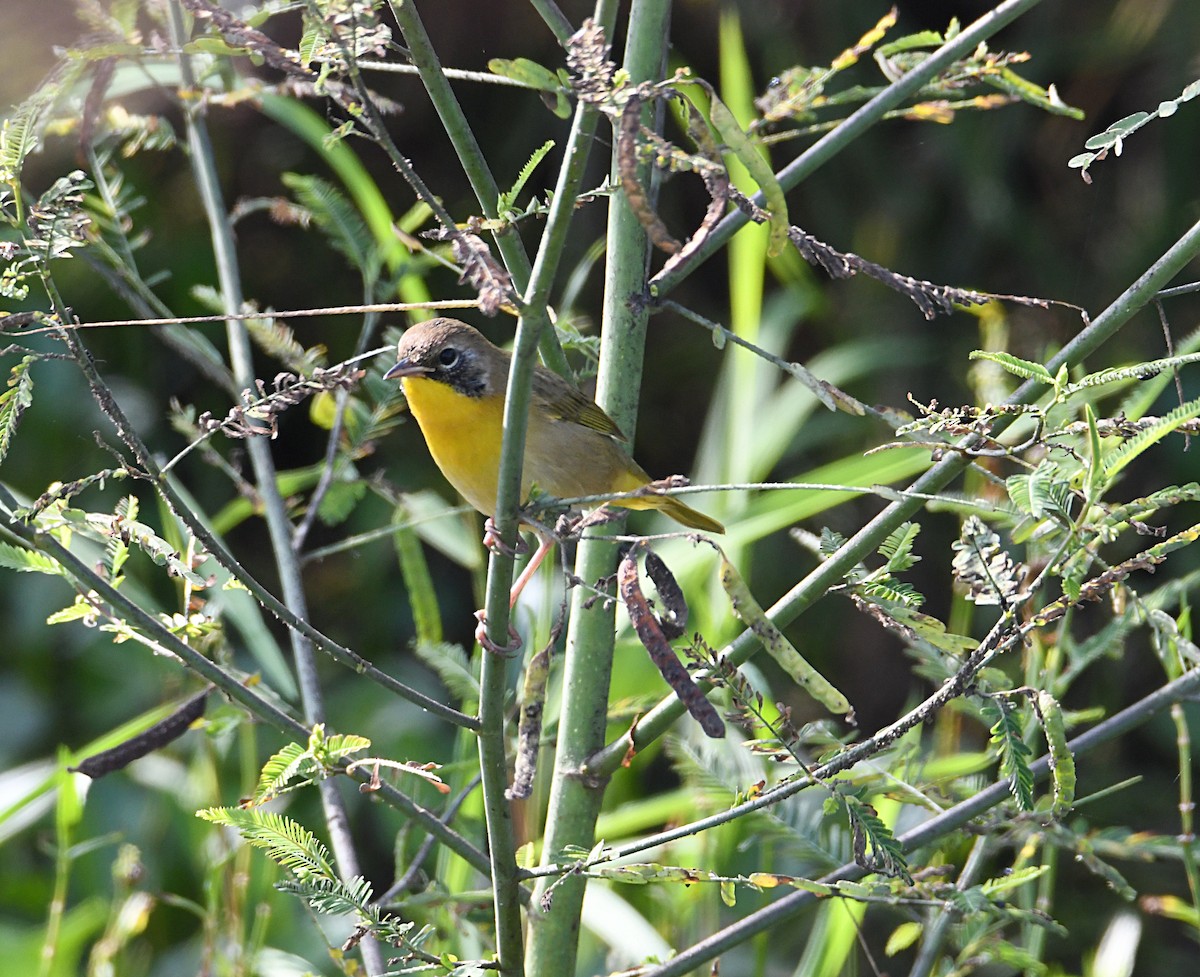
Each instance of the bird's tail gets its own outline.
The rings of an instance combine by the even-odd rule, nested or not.
[[[632,498],[615,500],[609,504],[631,509],[654,509],[663,513],[686,527],[703,531],[720,534],[725,532],[724,526],[718,521],[687,505],[674,496],[646,495]]]
[[[679,523],[690,528],[712,533],[723,534],[725,530],[724,526],[718,521],[703,513],[685,504],[677,498],[669,496],[655,497],[653,506]]]

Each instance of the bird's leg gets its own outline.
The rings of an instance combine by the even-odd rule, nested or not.
[[[510,593],[510,609],[514,606],[522,591],[554,545],[556,540],[551,536],[547,536],[537,531],[539,546],[512,586]]]
[[[554,537],[535,530],[539,540],[539,546],[511,587],[510,594],[510,610],[514,607],[521,593],[554,545],[555,541]],[[495,654],[508,655],[516,652],[521,647],[521,638],[510,623],[509,628],[509,645],[499,646],[486,635],[487,619],[485,610],[481,609],[474,614],[479,622],[474,635],[478,643],[486,650]],[[488,540],[491,534],[492,542],[489,548],[495,548],[502,552],[510,548],[500,540],[489,517],[486,524],[485,546],[489,545]],[[522,540],[517,552],[528,552],[528,545]]]

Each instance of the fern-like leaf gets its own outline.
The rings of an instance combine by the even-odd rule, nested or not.
[[[890,877],[902,879],[905,883],[911,885],[913,881],[900,843],[890,829],[883,823],[874,807],[849,790],[836,793],[849,820],[853,841],[853,850],[856,863],[869,871]]]
[[[1034,803],[1033,791],[1034,781],[1029,762],[1031,751],[1024,741],[1016,714],[1003,700],[997,700],[1000,717],[990,730],[990,742],[1000,757],[1000,774],[1007,779],[1011,793],[1022,811],[1032,811]]]
[[[6,391],[0,394],[0,464],[7,454],[17,427],[24,412],[32,403],[33,380],[29,371],[31,364],[35,361],[35,356],[26,356],[10,370]]]
[[[291,370],[299,374],[308,375],[327,363],[326,347],[319,344],[306,348],[297,340],[291,327],[268,314],[264,313],[262,317],[245,320],[246,329],[253,341],[265,352]]]
[[[837,551],[846,541],[846,537],[839,533],[827,527],[823,527],[821,532],[820,541],[820,552],[822,556],[827,558]]]
[[[361,273],[374,275],[379,262],[379,252],[370,229],[355,206],[332,184],[318,177],[289,173],[284,173],[281,180],[295,195],[300,204],[312,214],[313,221],[324,234],[332,247],[343,255]]]
[[[61,576],[65,574],[64,568],[57,560],[36,550],[19,547],[0,541],[0,567],[23,572],[38,572]]]
[[[298,743],[288,743],[268,759],[261,770],[251,803],[257,805],[273,798],[286,788],[294,779],[300,776],[307,778],[315,772],[316,765],[310,753]]]
[[[197,816],[209,822],[236,829],[246,842],[265,851],[270,858],[301,880],[319,879],[336,880],[336,876],[326,847],[309,831],[298,823],[280,814],[259,809],[211,808],[197,812]]]
[[[889,574],[899,573],[912,567],[921,558],[912,554],[912,548],[921,528],[917,523],[905,522],[889,535],[879,548],[879,553],[887,560],[886,569]]]
[[[867,580],[857,586],[862,594],[876,600],[899,604],[914,608],[920,607],[924,602],[925,598],[909,584],[889,577],[884,577],[877,579]]]
[[[550,140],[533,152],[520,171],[511,189],[499,195],[497,211],[502,214],[515,208],[517,199],[526,184],[538,166],[554,146],[554,142]]]
[[[1200,416],[1200,397],[1181,405],[1160,419],[1153,425],[1141,431],[1110,453],[1105,459],[1104,472],[1106,478],[1111,479],[1141,454],[1157,443],[1186,421]]]
[[[1122,381],[1131,380],[1141,381],[1154,377],[1163,372],[1189,363],[1200,362],[1200,353],[1191,353],[1136,364],[1124,367],[1107,369],[1089,375],[1065,388],[1064,393],[1068,395],[1082,390]]]
[[[477,673],[461,646],[442,642],[430,643],[421,642],[415,648],[416,654],[428,667],[432,669],[454,697],[461,702],[477,702],[479,697],[479,682]]]
[[[970,360],[983,360],[995,363],[999,365],[1008,372],[1023,379],[1035,379],[1048,385],[1054,384],[1054,378],[1044,366],[1036,362],[1025,360],[1004,352],[999,352],[976,350],[970,354]]]
[[[155,564],[165,567],[170,575],[180,577],[197,587],[206,587],[209,583],[205,577],[193,570],[189,562],[164,539],[156,534],[150,526],[136,520],[121,520],[114,518],[112,522],[113,531],[121,533],[152,559]]]
[[[1040,691],[1034,699],[1034,708],[1046,738],[1054,790],[1051,813],[1057,821],[1067,816],[1073,806],[1076,790],[1076,773],[1074,756],[1069,748],[1061,706],[1049,692]]]
[[[104,564],[110,580],[118,579],[129,554],[128,540],[124,533],[118,531],[111,534],[105,547]],[[136,521],[139,511],[137,497],[130,495],[121,499],[114,511],[114,527],[119,527],[123,522]]]
[[[1058,465],[1052,462],[1042,462],[1032,473],[1015,475],[1006,480],[1006,486],[1010,499],[1019,510],[1037,521],[1049,515],[1056,516],[1064,521],[1070,521],[1074,498],[1069,481],[1061,472]]]

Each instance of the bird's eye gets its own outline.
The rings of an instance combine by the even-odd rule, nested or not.
[[[452,367],[458,362],[460,355],[459,351],[453,347],[444,347],[438,355],[438,361],[444,367]]]

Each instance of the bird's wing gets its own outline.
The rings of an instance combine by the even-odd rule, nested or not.
[[[595,403],[556,374],[540,370],[533,377],[533,397],[552,418],[573,423],[621,441],[627,440],[614,421]]]

